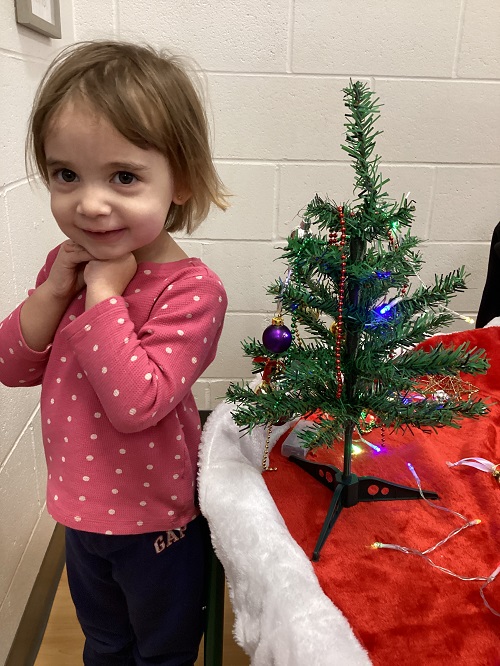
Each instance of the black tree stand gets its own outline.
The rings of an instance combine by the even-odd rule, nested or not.
[[[359,477],[351,471],[352,443],[353,423],[346,428],[344,447],[344,460],[343,471],[332,465],[308,461],[293,455],[288,458],[325,486],[334,491],[330,505],[312,556],[312,561],[318,561],[323,546],[343,508],[350,508],[361,502],[366,502],[400,500],[415,500],[422,499],[422,493],[426,499],[438,499],[438,493],[423,490],[421,495],[420,489],[396,484],[377,477],[367,476]]]

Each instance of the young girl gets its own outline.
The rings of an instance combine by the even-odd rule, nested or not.
[[[67,569],[71,592],[85,637],[84,663],[90,665],[132,664],[193,665],[202,633],[202,597],[204,573],[202,527],[194,494],[201,427],[191,386],[214,359],[227,303],[225,291],[218,277],[198,259],[188,257],[168,233],[184,229],[191,232],[206,215],[211,203],[226,208],[225,194],[211,160],[204,111],[190,79],[176,60],[148,48],[115,42],[88,42],[66,49],[52,64],[39,87],[30,121],[27,156],[49,188],[53,217],[68,240],[50,252],[29,296],[0,326],[0,380],[8,386],[42,386],[41,415],[48,474],[47,507],[53,518],[66,526]]]

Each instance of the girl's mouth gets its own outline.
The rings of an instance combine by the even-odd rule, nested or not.
[[[124,232],[124,228],[119,229],[101,232],[97,232],[89,230],[84,230],[84,232],[87,236],[93,240],[104,242],[112,241],[118,239]]]

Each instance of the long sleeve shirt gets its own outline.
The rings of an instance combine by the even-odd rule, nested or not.
[[[500,316],[500,222],[495,228],[493,232],[490,247],[486,281],[483,291],[476,321],[476,328],[483,327],[494,318]]]
[[[76,296],[63,316],[51,345],[43,353],[30,349],[22,337],[19,316],[22,304],[0,324],[0,382],[10,386],[32,386],[42,383],[41,404],[42,432],[48,471],[47,508],[53,518],[64,525],[90,532],[109,534],[133,534],[174,529],[184,525],[198,515],[194,500],[198,449],[201,431],[197,408],[191,390],[193,384],[214,359],[227,304],[226,294],[219,278],[198,259],[191,258],[165,264],[142,262],[123,295],[104,300],[85,312],[85,290]],[[37,287],[46,279],[57,252],[57,248],[50,253],[37,281]]]

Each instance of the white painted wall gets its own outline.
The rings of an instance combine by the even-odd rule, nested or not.
[[[264,289],[281,274],[278,246],[298,222],[297,213],[318,191],[340,201],[351,198],[353,172],[339,146],[343,137],[342,89],[351,77],[369,81],[384,103],[380,125],[385,131],[378,144],[384,174],[391,178],[389,193],[397,199],[408,190],[417,202],[415,232],[426,239],[424,278],[465,264],[470,273],[469,290],[455,299],[454,308],[469,315],[476,312],[484,280],[491,232],[500,215],[500,4],[486,0],[396,0],[172,0],[60,0],[63,14],[63,43],[84,39],[116,37],[146,42],[194,57],[206,74],[215,137],[214,148],[219,172],[234,195],[232,209],[224,214],[215,211],[191,239],[181,239],[184,247],[220,273],[231,301],[218,357],[195,390],[200,408],[211,407],[224,392],[229,380],[249,377],[250,363],[241,356],[240,339],[260,335],[270,319],[272,304]],[[0,275],[2,285],[0,316],[10,311],[26,292],[48,249],[59,240],[44,195],[32,195],[23,172],[23,146],[25,125],[33,90],[47,62],[62,42],[41,37],[15,24],[13,0],[0,2],[0,91],[0,134],[3,148],[0,163]],[[44,510],[44,474],[37,416],[37,391],[0,388],[0,633],[0,665],[6,653],[52,529]]]
[[[2,287],[0,295],[0,321],[24,298],[39,269],[48,250],[60,241],[61,237],[52,220],[46,194],[41,188],[35,192],[28,185],[24,167],[24,140],[27,121],[35,88],[47,65],[58,49],[74,40],[72,2],[62,1],[63,40],[52,40],[16,24],[14,0],[1,0],[0,5],[0,279]],[[4,664],[55,524],[45,511],[45,463],[43,455],[38,410],[39,389],[13,390],[0,385],[0,664]]]

